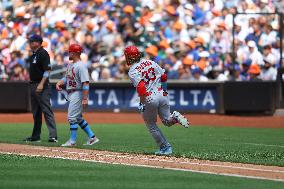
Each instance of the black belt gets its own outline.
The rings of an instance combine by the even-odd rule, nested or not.
[[[41,82],[39,81],[31,81],[28,83],[33,84],[39,84]],[[46,81],[44,84],[44,86],[48,86],[49,84],[50,83]]]
[[[39,84],[41,82],[39,81],[31,81],[28,83],[33,84]]]
[[[68,89],[70,90],[66,90],[68,94],[76,91],[82,91],[82,89]]]

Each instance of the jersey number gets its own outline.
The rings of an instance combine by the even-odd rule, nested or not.
[[[142,77],[146,79],[144,79],[142,80],[146,83],[144,84],[149,84],[150,81],[155,81],[156,79],[155,71],[154,68],[151,67],[147,70],[142,72]]]
[[[75,88],[76,88],[76,82],[72,81],[69,81],[69,86]]]

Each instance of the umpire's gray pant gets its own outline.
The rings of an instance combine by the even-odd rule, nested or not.
[[[42,112],[44,115],[45,121],[48,129],[49,131],[49,138],[57,138],[57,133],[55,121],[53,112],[51,108],[50,100],[51,92],[50,86],[49,84],[45,84],[42,92],[36,94],[36,90],[38,83],[32,83],[31,86],[31,100],[32,110],[34,122],[34,126],[32,134],[32,138],[36,139],[40,139],[42,123]]]

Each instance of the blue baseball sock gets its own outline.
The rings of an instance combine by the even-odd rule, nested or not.
[[[80,126],[88,136],[90,138],[94,137],[95,135],[91,129],[91,128],[88,123],[84,120],[82,120],[79,124]]]
[[[70,124],[70,128],[71,134],[70,139],[74,142],[76,142],[77,136],[78,124],[77,123],[75,124]]]

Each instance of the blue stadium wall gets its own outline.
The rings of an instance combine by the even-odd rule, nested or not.
[[[169,82],[169,97],[171,108],[182,112],[205,113],[217,113],[221,114],[240,113],[264,113],[273,114],[279,104],[281,97],[277,83],[278,82],[220,82],[198,83],[182,82],[177,81],[173,82]],[[91,83],[90,91],[88,111],[135,111],[139,100],[134,88],[130,84],[129,82],[114,82],[110,83],[106,82]],[[30,94],[29,83],[25,82],[0,82],[0,112],[28,112],[31,110],[30,101]],[[67,111],[68,103],[63,96],[67,96],[66,92],[58,93],[55,88],[55,83],[51,83],[51,100],[52,108],[56,111]]]
[[[101,83],[98,87],[96,84],[91,85],[89,99],[89,104],[88,111],[136,111],[138,105],[139,99],[135,90],[136,89],[132,87],[127,83],[121,83],[116,85],[108,86],[108,84],[103,85],[103,87]],[[169,87],[168,95],[172,109],[179,110],[185,112],[189,111],[204,112],[210,112],[215,113],[219,107],[219,99],[217,93],[217,85],[195,85],[197,84],[180,87]],[[54,87],[52,87],[52,99],[51,97],[52,107],[56,110],[66,110],[68,102],[66,101],[64,96],[68,96],[66,92],[58,93]]]

